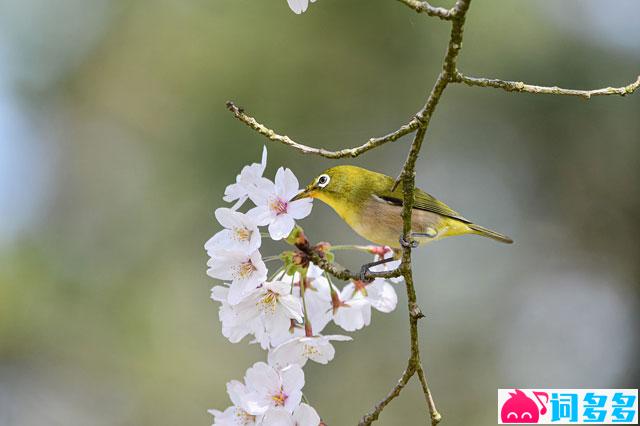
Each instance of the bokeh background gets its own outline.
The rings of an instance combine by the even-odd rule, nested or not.
[[[265,140],[235,120],[223,106],[231,98],[268,124],[306,144],[332,149],[353,146],[397,128],[421,107],[438,71],[448,36],[448,24],[418,15],[396,1],[319,0],[302,16],[293,15],[283,0],[91,0],[12,0],[0,2],[0,425],[210,425],[206,408],[226,408],[225,382],[242,376],[249,365],[265,358],[262,351],[245,343],[233,345],[222,337],[215,304],[208,297],[214,281],[206,276],[204,242],[218,230],[212,211],[223,204],[220,196],[244,164],[258,161]],[[508,247],[475,236],[444,240],[415,253],[419,300],[427,318],[421,324],[423,356],[436,401],[448,425],[495,425],[497,387],[639,387],[640,275],[640,95],[589,100],[521,94],[453,85],[448,89],[434,118],[418,165],[418,184],[477,222],[513,236],[517,244]],[[635,0],[539,2],[474,2],[468,15],[460,67],[467,74],[578,88],[626,85],[640,73],[640,7]],[[398,380],[407,356],[406,297],[399,286],[400,303],[393,315],[374,314],[373,326],[353,334],[355,342],[338,344],[336,359],[328,366],[308,364],[306,394],[330,426],[352,424]],[[328,207],[316,202],[312,215],[301,223],[312,238],[340,243],[362,242]],[[268,178],[281,166],[288,166],[305,182],[333,163],[269,143]],[[381,425],[424,424],[425,406],[416,381],[381,415]],[[399,171],[409,146],[406,138],[349,162],[391,174]],[[355,255],[339,259],[355,268],[366,259]]]

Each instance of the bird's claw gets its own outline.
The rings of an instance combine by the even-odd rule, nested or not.
[[[369,272],[368,266],[367,265],[363,265],[360,271],[359,276],[360,281],[365,282],[369,282],[373,281],[373,279],[367,276]]]
[[[409,241],[405,240],[404,236],[402,234],[399,239],[400,245],[404,248],[417,248],[419,245],[418,241],[411,239]]]

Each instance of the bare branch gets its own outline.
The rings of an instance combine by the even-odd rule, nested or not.
[[[437,17],[444,20],[451,20],[453,16],[452,10],[447,9],[440,7],[435,7],[431,5],[426,1],[409,0],[398,0],[414,10],[419,13],[424,13],[428,15],[433,17]]]
[[[436,407],[429,387],[427,382],[425,373],[421,362],[417,367],[416,373],[421,383],[422,388],[424,393],[432,422],[432,425],[435,425],[441,421],[442,417],[438,411]]]
[[[242,122],[265,137],[272,141],[278,142],[291,147],[299,151],[304,154],[315,154],[326,158],[335,159],[350,157],[356,157],[374,148],[399,139],[403,136],[413,132],[419,127],[419,121],[415,117],[397,130],[382,137],[372,138],[362,145],[354,148],[349,148],[336,151],[332,151],[321,148],[310,147],[296,142],[286,135],[280,135],[273,130],[260,123],[254,118],[246,114],[243,109],[236,106],[231,100],[226,103],[227,108]]]
[[[640,87],[640,75],[636,81],[626,86],[614,88],[610,87],[592,90],[584,90],[566,89],[555,86],[551,87],[532,85],[514,81],[507,81],[496,79],[470,77],[456,71],[452,81],[458,83],[463,83],[469,86],[487,87],[498,88],[510,92],[522,92],[536,94],[547,94],[558,95],[575,96],[589,99],[594,96],[601,96],[614,95],[625,96],[632,93]]]
[[[378,419],[379,416],[382,411],[393,399],[397,397],[413,375],[415,374],[415,367],[410,358],[406,368],[398,382],[384,399],[378,402],[370,412],[363,416],[359,423],[359,426],[367,426]]]

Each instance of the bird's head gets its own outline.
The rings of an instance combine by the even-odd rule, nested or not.
[[[316,198],[321,200],[330,205],[333,205],[341,200],[347,200],[351,198],[361,185],[363,181],[365,170],[354,166],[344,165],[331,168],[324,171],[312,180],[305,188],[291,200],[293,201],[305,198]]]

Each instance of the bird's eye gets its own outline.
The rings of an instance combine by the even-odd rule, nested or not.
[[[317,181],[317,185],[321,188],[323,188],[327,186],[330,180],[330,178],[328,175],[324,174],[320,176]]]

